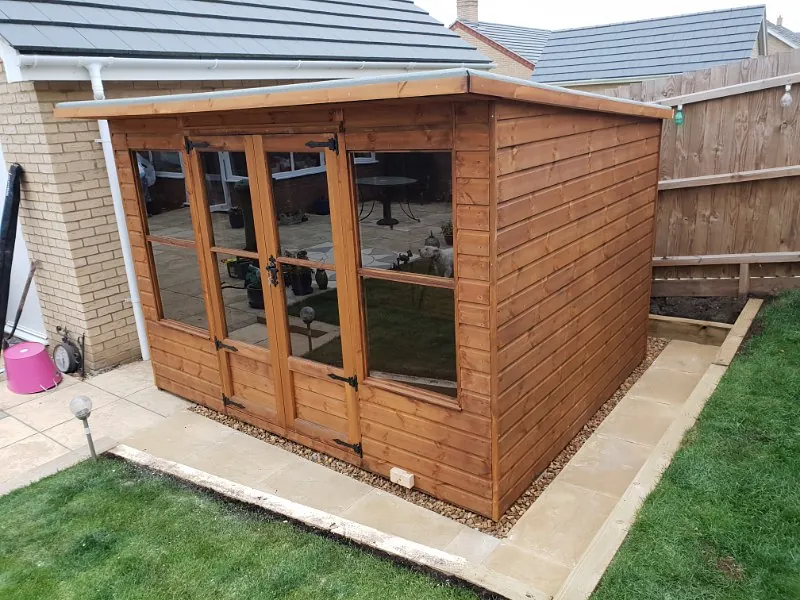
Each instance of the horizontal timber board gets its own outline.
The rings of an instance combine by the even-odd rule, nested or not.
[[[498,226],[503,227],[508,224],[526,216],[528,212],[516,207],[520,202],[513,202],[519,199],[527,201],[531,206],[531,212],[537,210],[537,203],[530,203],[530,195],[549,188],[558,191],[560,185],[570,181],[573,188],[584,186],[584,182],[594,174],[647,156],[656,155],[659,150],[659,137],[653,137],[638,141],[548,164],[518,173],[501,177],[498,181]],[[589,192],[593,191],[592,186],[590,181],[586,188]]]
[[[556,138],[560,138],[584,132],[637,123],[635,118],[626,116],[615,116],[579,111],[562,110],[552,114],[502,120],[497,123],[497,147],[502,148]]]

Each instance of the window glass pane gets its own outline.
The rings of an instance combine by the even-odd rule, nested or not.
[[[291,153],[268,153],[268,164],[272,174],[287,172],[292,171],[291,162]]]
[[[157,172],[164,173],[183,174],[181,155],[179,152],[169,151],[154,151],[151,153],[153,166]]]
[[[195,250],[153,243],[151,245],[164,319],[172,320],[203,329],[208,329],[208,324],[198,260]]]
[[[333,247],[327,179],[327,173],[323,171],[302,173],[285,177],[272,178],[274,209],[277,216],[281,253],[285,256],[304,257],[313,262],[333,263]],[[294,153],[295,160],[303,160],[307,157],[315,157],[319,162],[319,154]],[[276,158],[285,154],[268,153],[267,160],[269,166],[279,162]]]
[[[244,152],[230,152],[232,153],[227,153],[229,162],[231,169],[231,174],[235,177],[247,177],[247,171],[246,156]]]
[[[395,153],[375,153],[375,162],[355,160],[366,153],[354,153],[353,159],[357,197],[362,263],[364,268],[410,270],[415,272],[448,277],[453,277],[452,182],[451,154],[447,152],[399,152]]]
[[[367,363],[370,376],[405,384],[454,397],[457,393],[454,305],[454,290],[404,283],[365,278],[363,282],[365,302],[367,342]]]
[[[269,344],[264,307],[261,274],[258,261],[240,258],[223,254],[213,254],[220,274],[221,295],[223,302],[228,338],[249,344],[268,348]]]
[[[135,166],[147,217],[149,234],[186,240],[194,239],[191,217],[184,178],[166,177],[156,174],[157,169],[151,160],[149,152],[134,152]],[[152,155],[176,155],[177,153],[165,151],[161,152],[154,151]]]
[[[221,179],[218,174],[207,173],[206,193],[209,206],[215,206],[219,209],[210,212],[213,235],[212,245],[225,248],[258,252],[246,161],[244,152],[232,152],[228,154],[231,166],[237,164],[238,175],[229,181]],[[219,164],[216,153],[205,153],[210,167],[216,166],[217,173],[219,170]],[[220,198],[229,200],[230,206],[226,208],[219,204]]]
[[[199,153],[204,174],[204,180],[206,196],[206,201],[212,213],[217,211],[226,212],[230,209],[231,204],[230,199],[230,187],[229,183],[224,176],[220,153],[213,151],[208,151]]]
[[[322,155],[318,153],[293,153],[294,161],[294,170],[319,167],[322,166]]]
[[[334,272],[291,265],[284,265],[282,270],[287,293],[288,317],[292,355],[334,366],[342,367],[342,355],[339,328],[339,314]]]

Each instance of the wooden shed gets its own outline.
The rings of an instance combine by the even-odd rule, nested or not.
[[[414,475],[415,488],[497,520],[645,357],[661,122],[672,110],[459,69],[421,74],[164,97],[59,104],[57,117],[109,120],[157,387],[385,476],[396,466]]]

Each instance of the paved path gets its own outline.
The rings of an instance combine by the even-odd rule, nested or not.
[[[0,381],[0,494],[72,465],[89,455],[82,426],[69,411],[68,403],[76,395],[88,395],[93,403],[93,411],[89,421],[98,451],[104,451],[135,432],[155,425],[175,413],[187,407],[189,403],[155,388],[150,363],[138,362],[121,367],[115,370],[83,381],[67,376],[54,390],[34,395],[17,395],[8,390],[6,380]]]
[[[149,365],[142,363],[121,368],[83,383],[71,382],[48,394],[31,398],[15,396],[4,390],[0,398],[0,408],[10,415],[0,421],[0,482],[38,466],[83,445],[81,427],[71,416],[65,404],[78,392],[90,395],[98,408],[90,421],[97,437],[113,438],[134,448],[381,530],[461,557],[520,582],[545,595],[556,594],[680,410],[718,351],[717,347],[673,340],[593,435],[502,541],[442,516],[184,409],[187,403],[153,388]]]

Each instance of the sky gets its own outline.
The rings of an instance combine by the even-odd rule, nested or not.
[[[562,29],[660,17],[745,6],[759,5],[758,1],[714,0],[672,0],[668,2],[648,2],[640,0],[585,0],[554,2],[543,2],[535,0],[479,0],[479,19],[485,21],[546,29]],[[800,31],[800,0],[776,0],[766,3],[768,19],[774,23],[780,13],[784,18],[783,25],[794,31]],[[456,0],[413,0],[417,5],[425,9],[434,17],[449,26],[456,18]]]

